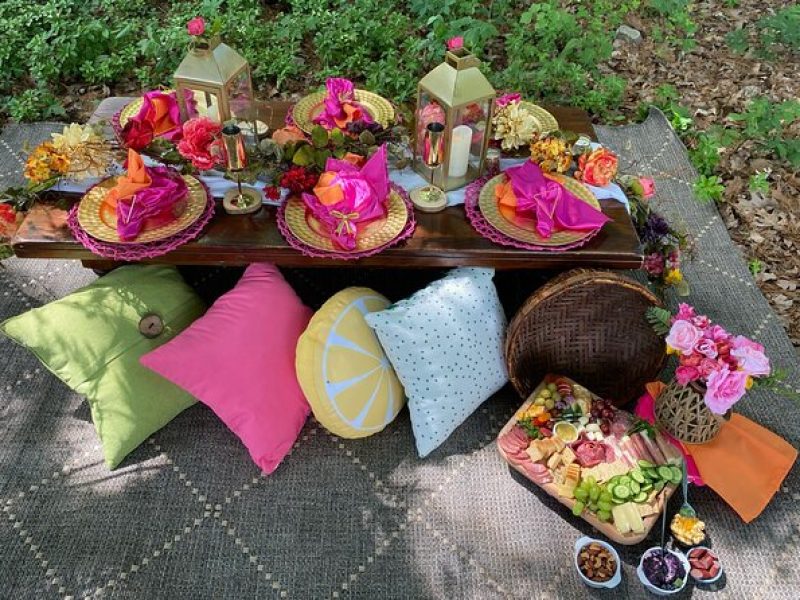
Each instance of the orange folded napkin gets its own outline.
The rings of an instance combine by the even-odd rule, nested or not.
[[[116,209],[118,201],[132,196],[143,189],[148,188],[151,184],[151,179],[146,169],[143,161],[141,157],[136,151],[129,149],[127,163],[127,174],[118,177],[116,185],[108,191],[103,202],[111,208]]]
[[[748,523],[760,515],[775,494],[797,458],[798,451],[779,436],[739,414],[734,413],[729,421],[723,425],[717,437],[705,444],[683,444],[687,451],[695,461],[704,482],[716,492]]]

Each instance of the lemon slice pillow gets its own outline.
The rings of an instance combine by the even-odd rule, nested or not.
[[[385,297],[368,288],[352,287],[344,290],[331,297],[312,318],[306,330],[298,340],[296,355],[296,371],[298,380],[316,419],[330,432],[343,438],[362,438],[381,431],[395,418],[406,401],[403,389],[374,332],[365,321],[364,314],[386,309],[390,303]]]

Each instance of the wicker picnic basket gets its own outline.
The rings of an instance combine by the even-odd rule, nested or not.
[[[657,424],[667,431],[674,437],[686,443],[701,444],[712,440],[718,433],[725,418],[715,414],[706,406],[704,398],[705,388],[692,381],[688,386],[680,386],[674,379],[661,393],[655,403],[655,413]]]
[[[524,304],[514,317],[508,329],[506,344],[506,360],[511,383],[523,398],[527,398],[547,373],[566,375],[620,407],[642,394],[645,384],[656,379],[666,360],[664,340],[655,333],[644,315],[650,306],[662,306],[662,302],[644,286],[630,279],[609,271],[579,269],[564,273],[537,290]]]

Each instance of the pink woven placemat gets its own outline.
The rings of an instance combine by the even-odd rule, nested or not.
[[[85,247],[93,253],[99,256],[117,261],[133,262],[161,256],[194,239],[200,234],[215,212],[215,202],[207,186],[201,180],[207,199],[205,210],[197,220],[184,230],[174,235],[159,241],[147,243],[116,244],[98,240],[87,233],[79,224],[77,215],[80,202],[76,202],[70,210],[68,216],[67,223],[74,237]]]
[[[391,241],[377,248],[359,252],[329,252],[309,246],[296,238],[287,225],[285,218],[285,202],[277,209],[277,223],[282,236],[290,246],[306,256],[344,260],[355,260],[380,253],[385,249],[395,245],[413,235],[416,225],[413,207],[407,192],[401,187],[391,182],[391,188],[400,195],[406,205],[408,213],[408,219],[401,233]]]
[[[570,244],[558,246],[543,246],[526,243],[512,238],[495,229],[485,218],[481,212],[478,204],[481,188],[495,175],[486,175],[468,185],[465,191],[465,211],[468,219],[473,228],[482,236],[500,245],[533,251],[552,252],[561,252],[580,247],[584,245],[598,234],[601,228],[594,231],[582,239]]]

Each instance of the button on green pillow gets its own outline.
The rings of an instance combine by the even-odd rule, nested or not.
[[[4,334],[34,353],[45,366],[73,390],[87,397],[96,429],[101,440],[106,464],[113,469],[139,445],[195,401],[192,396],[140,364],[140,357],[171,339],[204,313],[205,305],[173,267],[136,265],[121,267],[66,297],[7,320],[0,327]]]

